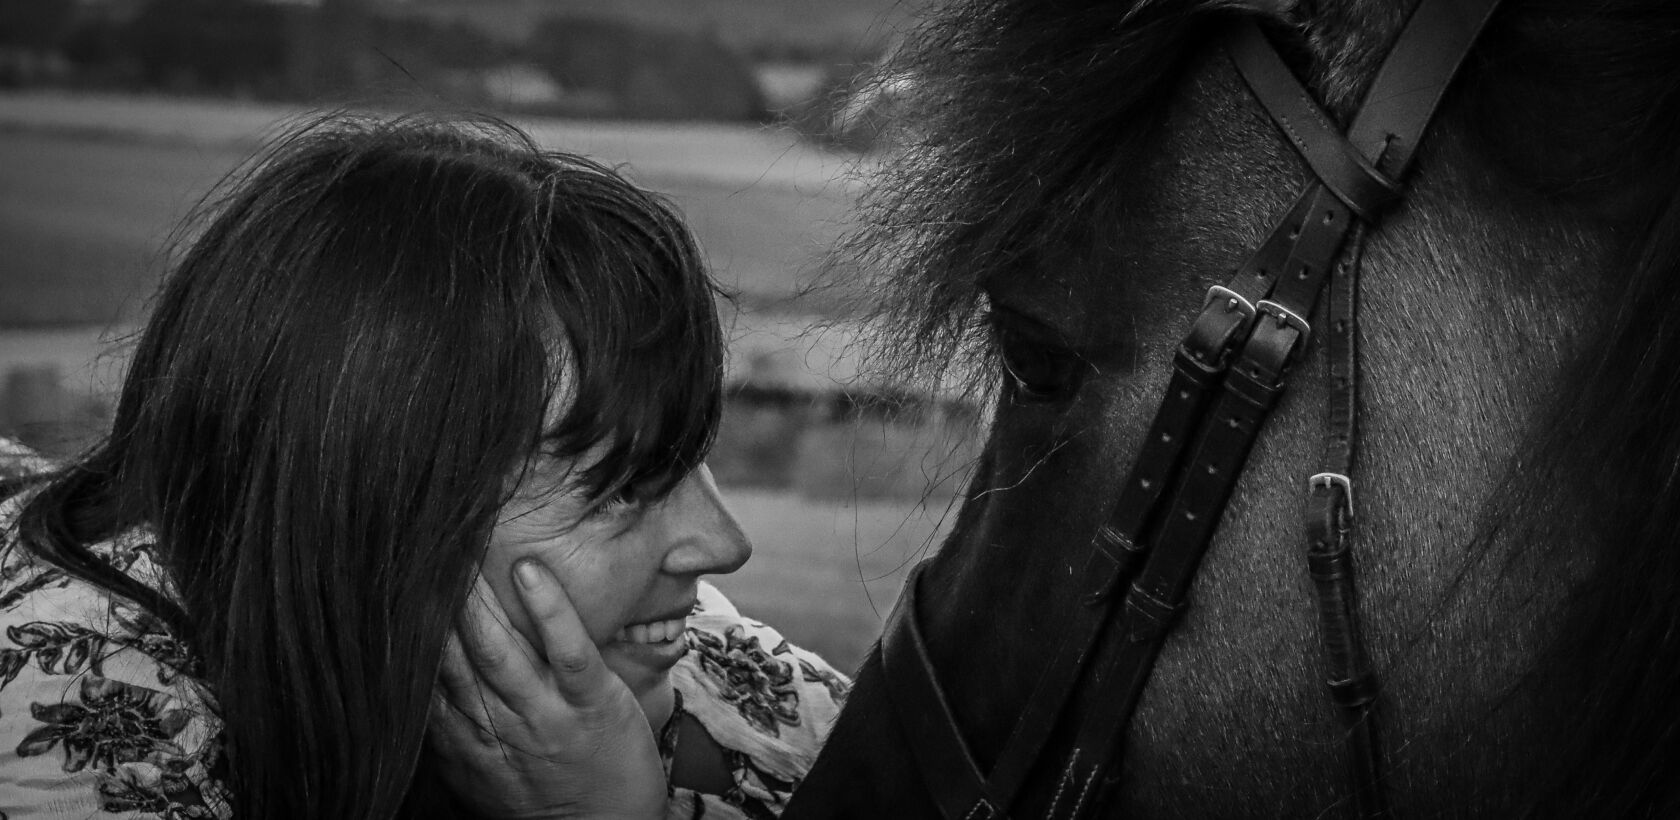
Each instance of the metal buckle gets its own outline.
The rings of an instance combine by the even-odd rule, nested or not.
[[[1235,342],[1241,338],[1252,325],[1256,314],[1255,306],[1247,298],[1224,286],[1212,286],[1206,292],[1202,311],[1180,347],[1180,355],[1187,357],[1202,369],[1212,372],[1223,367],[1223,361]],[[1231,313],[1238,314],[1235,323],[1228,318]]]
[[[1300,337],[1295,350],[1305,350],[1311,333],[1311,326],[1303,317],[1286,307],[1274,301],[1267,299],[1257,303],[1256,308],[1257,313],[1270,315],[1278,321],[1279,327],[1292,326],[1297,330]]]
[[[1227,300],[1226,311],[1235,310],[1243,315],[1245,322],[1253,319],[1257,313],[1255,305],[1241,295],[1230,289],[1223,286],[1216,285],[1209,288],[1204,298],[1204,309],[1221,299]]]
[[[1350,478],[1343,474],[1328,472],[1313,474],[1309,479],[1309,488],[1320,486],[1339,486],[1343,489],[1346,502],[1348,520],[1352,520],[1354,516],[1354,497]]]

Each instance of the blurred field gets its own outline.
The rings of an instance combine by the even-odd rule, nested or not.
[[[206,102],[30,94],[0,96],[0,292],[0,327],[104,324],[118,318],[133,319],[161,269],[156,253],[174,226],[206,192],[298,111],[280,106],[246,106]],[[756,312],[828,313],[832,306],[817,298],[794,299],[814,274],[821,252],[839,232],[851,198],[843,179],[853,161],[797,144],[792,135],[749,126],[624,124],[529,120],[521,123],[544,147],[584,154],[621,167],[641,184],[670,197],[690,221],[720,281]]]
[[[842,671],[853,672],[880,630],[899,592],[908,567],[931,549],[955,517],[954,504],[948,499],[925,506],[900,501],[849,503],[815,501],[793,494],[724,488],[724,497],[756,548],[752,559],[738,573],[710,578],[744,613],[775,626],[797,644],[816,651]]]
[[[974,445],[972,420],[939,408],[908,424],[859,413],[851,365],[806,332],[812,322],[840,318],[840,303],[825,293],[805,293],[823,249],[839,231],[851,198],[852,161],[798,143],[787,133],[747,126],[619,124],[532,120],[521,123],[546,147],[576,151],[620,166],[641,184],[669,195],[689,219],[720,281],[739,293],[740,314],[726,314],[735,339],[733,373],[754,387],[729,404],[714,463],[726,496],[758,550],[746,569],[715,581],[750,615],[761,618],[844,669],[855,668],[890,609],[906,569],[937,536],[957,483],[951,476]],[[179,219],[293,110],[270,106],[184,100],[0,94],[0,422],[42,412],[74,429],[96,429],[109,409],[106,394],[121,376],[123,337],[132,331],[165,264],[160,249]]]

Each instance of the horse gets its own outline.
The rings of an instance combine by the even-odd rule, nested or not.
[[[947,0],[910,34],[891,76],[910,78],[899,151],[883,163],[840,260],[883,296],[875,312],[888,365],[908,379],[960,378],[989,409],[987,434],[949,537],[920,566],[893,620],[919,623],[926,661],[974,769],[992,772],[1026,713],[1048,720],[1041,751],[1005,805],[979,800],[962,817],[1677,816],[1680,788],[1669,767],[1680,750],[1680,226],[1680,5],[1657,0],[1505,0],[1469,51],[1418,151],[1401,200],[1365,233],[1358,285],[1358,463],[1345,485],[1357,598],[1350,599],[1374,686],[1353,722],[1326,693],[1326,655],[1301,521],[1333,387],[1322,337],[1299,358],[1240,475],[1131,717],[1102,750],[1117,762],[1090,790],[1068,777],[1085,722],[1124,695],[1099,671],[1085,671],[1063,708],[1047,710],[1033,701],[1066,633],[1092,603],[1081,577],[1146,440],[1184,332],[1315,177],[1232,63],[1232,28],[1256,26],[1337,126],[1345,128],[1418,3],[1408,0]],[[857,672],[855,689],[785,818],[950,816],[945,772],[929,771],[916,752],[924,732],[878,642]],[[1369,727],[1383,807],[1361,806],[1347,772],[1350,740]],[[1129,636],[1109,628],[1095,651],[1102,658]]]

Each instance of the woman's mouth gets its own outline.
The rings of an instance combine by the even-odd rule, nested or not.
[[[688,651],[688,644],[685,636],[688,618],[693,610],[694,605],[692,597],[687,605],[651,612],[652,619],[624,626],[616,632],[612,641],[602,647],[603,654],[609,657],[609,663],[636,691],[639,684],[651,685],[664,680],[664,673],[677,664]]]
[[[681,640],[686,630],[686,617],[635,624],[621,628],[615,636],[615,641],[630,644],[661,644]]]
[[[627,661],[643,670],[643,673],[634,673],[624,666],[613,666],[619,673],[630,685],[636,690],[640,674],[653,673],[660,681],[664,672],[675,666],[689,649],[684,635],[687,625],[685,616],[629,625],[619,630],[611,643],[603,647],[603,654]],[[646,680],[640,683],[651,685]]]

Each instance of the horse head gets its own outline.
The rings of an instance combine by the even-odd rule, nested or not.
[[[1377,687],[1352,724],[1327,694],[1323,624],[1301,519],[1337,386],[1327,342],[1330,309],[1301,318],[1322,328],[1288,365],[1288,386],[1257,436],[1128,721],[1095,749],[1080,729],[1124,695],[1108,664],[1136,634],[1107,623],[1062,703],[1043,704],[1067,635],[1103,598],[1086,587],[1090,569],[1136,545],[1103,534],[1151,438],[1185,333],[1215,301],[1202,295],[1242,269],[1318,181],[1233,56],[1233,30],[1256,27],[1338,129],[1357,117],[1383,62],[1413,16],[1412,0],[1038,2],[959,0],[932,14],[904,52],[917,99],[906,149],[885,168],[850,251],[885,276],[882,313],[907,366],[970,359],[992,423],[952,534],[912,580],[917,590],[894,617],[920,625],[915,645],[938,690],[915,696],[877,646],[859,671],[856,688],[788,817],[950,816],[952,804],[917,744],[946,723],[912,713],[944,708],[974,771],[1019,768],[1020,791],[972,804],[970,816],[1344,816],[1356,812],[1347,738],[1369,726],[1381,792],[1396,814],[1620,815],[1680,805],[1664,762],[1680,752],[1680,514],[1674,481],[1680,458],[1680,162],[1680,6],[1645,0],[1506,0],[1465,59],[1405,177],[1403,198],[1341,250],[1363,241],[1358,279],[1358,468],[1341,488],[1358,596],[1348,600]],[[1031,760],[1012,760],[1010,748],[1035,720],[1044,730]],[[1117,762],[1087,780],[1077,761],[1095,754]]]

